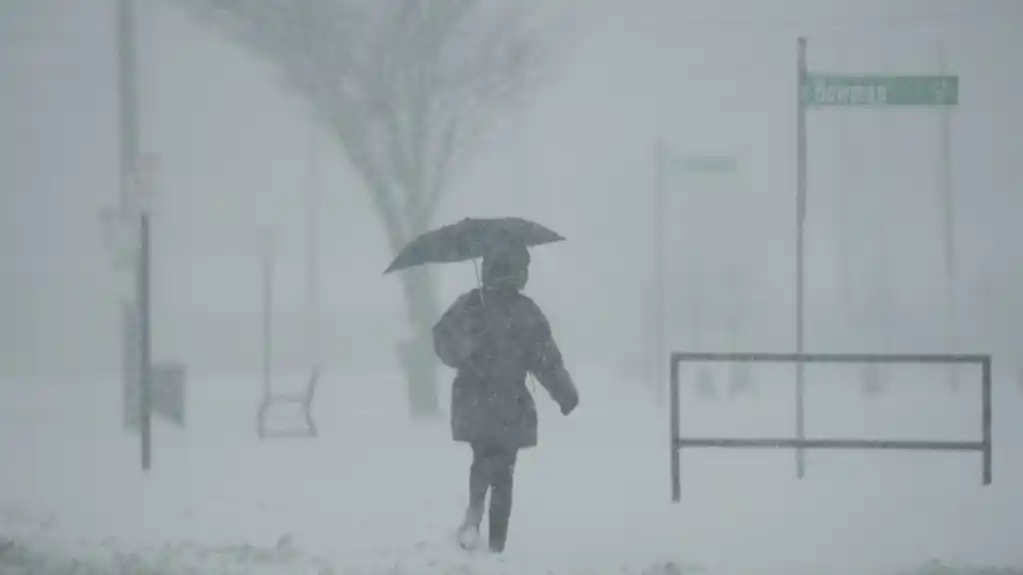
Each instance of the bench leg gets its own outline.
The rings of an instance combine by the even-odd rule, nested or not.
[[[306,424],[310,434],[310,436],[316,437],[318,434],[318,430],[316,425],[313,419],[311,411],[311,402],[304,404],[304,412]]]

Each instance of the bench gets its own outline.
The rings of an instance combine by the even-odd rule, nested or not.
[[[311,412],[320,373],[318,367],[313,372],[304,390],[300,392],[290,392],[268,393],[264,395],[260,403],[257,415],[257,433],[260,439],[269,438],[301,438],[316,437],[319,433]],[[267,416],[273,406],[282,405],[296,405],[300,405],[304,418],[305,428],[267,429],[266,423]]]

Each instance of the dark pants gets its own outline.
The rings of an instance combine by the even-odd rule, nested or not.
[[[489,544],[492,551],[504,551],[512,505],[513,479],[515,465],[517,457],[517,450],[502,447],[473,444],[473,460],[470,470],[469,493],[469,506],[466,517],[466,526],[473,526],[478,529],[482,519],[487,491],[490,490],[489,522]]]

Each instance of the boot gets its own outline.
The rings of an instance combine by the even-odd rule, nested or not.
[[[483,505],[469,505],[465,513],[465,517],[459,527],[458,532],[458,540],[459,544],[463,549],[470,550],[474,549],[478,545],[479,537],[479,530],[484,512]]]
[[[502,453],[495,463],[490,490],[489,521],[489,547],[491,552],[500,553],[504,552],[508,531],[509,521],[512,510],[513,498],[514,471],[517,451],[514,450]]]
[[[507,537],[508,527],[508,516],[500,514],[494,514],[492,509],[489,519],[489,550],[493,553],[499,554],[504,552]]]
[[[497,483],[492,486],[489,513],[489,547],[491,552],[500,553],[504,552],[508,532],[512,503],[512,484],[510,470],[506,470]]]

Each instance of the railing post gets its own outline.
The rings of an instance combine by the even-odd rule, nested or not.
[[[670,353],[670,439],[671,461],[672,493],[672,502],[679,502],[681,497],[680,482],[680,457],[678,441],[680,434],[680,428],[679,401],[680,397],[679,388],[679,368],[680,360],[675,353]]]
[[[987,355],[981,363],[982,367],[982,430],[983,452],[983,485],[989,485],[992,481],[992,390],[991,357]]]

